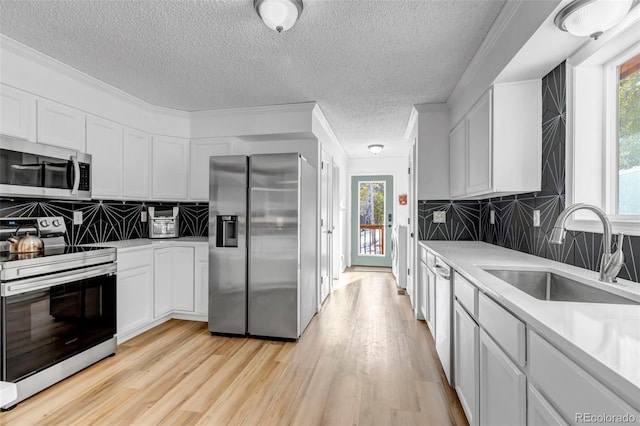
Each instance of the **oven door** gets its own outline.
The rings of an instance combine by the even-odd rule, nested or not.
[[[2,381],[16,382],[96,345],[108,340],[114,336],[116,331],[116,264],[110,264],[11,282],[2,284],[2,294],[0,308],[2,319]]]

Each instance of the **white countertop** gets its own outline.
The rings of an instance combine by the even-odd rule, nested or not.
[[[115,248],[119,251],[125,251],[143,248],[149,248],[153,246],[179,245],[186,244],[191,245],[195,243],[200,244],[208,244],[208,237],[178,237],[180,238],[160,239],[151,239],[145,238],[124,240],[99,243],[84,244],[87,246],[102,247],[111,247]]]
[[[585,278],[592,285],[640,301],[640,283],[619,279],[617,284],[607,284],[598,281],[598,273],[562,263],[481,242],[421,241],[420,243],[438,255],[462,275],[525,322],[527,326],[542,335],[621,395],[625,395],[627,400],[640,409],[640,305],[623,305],[550,301],[538,300],[499,279],[482,269],[488,267],[502,267],[506,269],[539,269],[543,267]]]

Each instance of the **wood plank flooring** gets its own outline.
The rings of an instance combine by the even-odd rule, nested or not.
[[[13,410],[0,414],[0,424],[23,425],[154,424],[245,425],[465,425],[466,420],[454,390],[444,383],[444,374],[436,358],[434,343],[424,322],[414,320],[407,295],[399,295],[391,274],[383,272],[352,272],[345,273],[298,343],[211,336],[205,323],[171,320],[119,346],[117,354],[63,381],[21,403]]]

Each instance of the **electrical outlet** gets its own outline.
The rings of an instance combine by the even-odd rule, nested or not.
[[[492,210],[490,212],[490,224],[495,224],[495,212],[496,211]]]
[[[536,227],[540,227],[540,210],[533,210],[533,226]]]
[[[147,222],[147,211],[141,211],[140,219],[143,223]]]
[[[83,212],[81,211],[73,211],[73,224],[76,225],[81,225],[83,222]]]
[[[433,214],[433,223],[446,223],[446,211],[434,211]]]

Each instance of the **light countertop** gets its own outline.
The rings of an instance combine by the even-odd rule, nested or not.
[[[608,284],[598,281],[598,273],[562,263],[481,242],[445,241],[422,241],[419,243],[437,254],[459,273],[526,323],[528,328],[543,336],[621,395],[625,395],[628,402],[640,410],[640,305],[625,305],[547,301],[536,299],[483,270],[488,267],[501,267],[505,269],[531,269],[549,268],[561,273],[574,275],[597,287],[640,301],[640,283],[619,279],[617,284]]]
[[[195,243],[200,244],[208,244],[208,237],[178,237],[180,238],[160,239],[151,239],[145,238],[124,240],[99,243],[94,243],[86,244],[86,246],[103,247],[111,247],[116,248],[119,252],[143,248],[149,248],[155,246],[180,245],[186,244],[191,245]]]

